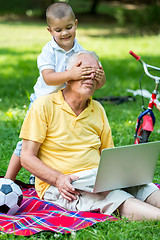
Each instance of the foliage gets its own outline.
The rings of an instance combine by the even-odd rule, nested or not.
[[[38,72],[36,64],[37,57],[45,43],[51,39],[46,30],[46,24],[42,22],[37,23],[15,22],[11,22],[0,22],[0,29],[1,34],[0,43],[0,74],[1,78],[0,83],[0,160],[1,162],[0,175],[4,175],[11,155],[18,140],[19,132],[29,104],[28,96],[32,93],[33,86],[38,76]],[[116,25],[98,24],[96,21],[93,23],[80,24],[77,36],[78,40],[86,49],[96,51],[99,56],[105,71],[107,80],[106,85],[96,92],[94,96],[96,98],[108,96],[124,96],[128,95],[126,89],[139,89],[138,80],[141,75],[142,71],[141,65],[128,55],[128,51],[131,49],[143,57],[144,60],[152,65],[160,66],[160,58],[159,60],[160,50],[155,46],[159,46],[159,36],[153,34],[149,36],[141,33],[131,25],[121,28]],[[64,235],[53,233],[43,233],[27,238],[30,239],[118,239],[160,239],[160,223],[155,221],[147,222],[129,222],[125,219],[114,222],[107,222],[98,224],[93,227],[82,230],[72,234]],[[127,102],[117,105],[113,103],[107,102],[102,103],[106,111],[112,130],[115,146],[127,145],[133,143],[133,138],[137,115],[141,109],[141,97],[136,97],[136,102]],[[155,108],[155,113],[157,120],[154,132],[151,136],[151,141],[160,140],[160,132],[159,128],[160,116],[159,112]],[[143,78],[143,87],[151,92],[153,88],[153,82],[147,78]],[[17,178],[23,181],[27,182],[30,174],[22,168]],[[23,239],[25,238],[12,235],[0,234],[0,239]],[[154,178],[154,182],[160,182],[160,161],[159,161]],[[133,36],[131,33],[133,28],[137,34]]]
[[[83,19],[85,13],[90,14],[94,18],[98,15],[100,19],[102,18],[109,21],[115,22],[120,25],[123,26],[128,23],[132,23],[139,27],[143,27],[150,28],[154,31],[158,32],[159,30],[160,15],[159,14],[160,10],[160,6],[159,1],[154,1],[150,0],[146,1],[127,1],[123,0],[115,1],[108,0],[104,1],[94,0],[87,1],[83,0],[73,1],[75,0],[61,0],[69,3],[74,10],[75,14]],[[20,15],[26,16],[32,19],[34,17],[45,17],[45,11],[48,6],[52,3],[62,1],[60,0],[29,0],[25,1],[17,0],[7,0],[0,2],[0,14],[10,18],[15,19]],[[93,10],[94,6],[95,2],[95,10]]]

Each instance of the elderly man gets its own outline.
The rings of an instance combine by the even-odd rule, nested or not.
[[[149,184],[142,187],[129,188],[125,190],[116,190],[108,192],[97,193],[97,194],[75,189],[72,185],[73,180],[78,182],[78,176],[83,174],[89,178],[96,174],[96,170],[99,162],[101,150],[105,148],[112,148],[113,144],[110,127],[103,107],[96,101],[91,98],[96,89],[97,83],[94,71],[87,79],[76,81],[68,81],[66,88],[58,92],[39,98],[32,106],[24,121],[21,131],[20,136],[23,140],[21,159],[22,166],[24,167],[36,176],[36,190],[40,198],[57,204],[69,210],[77,210],[86,211],[99,209],[101,213],[112,214],[117,208],[120,214],[129,218],[137,220],[145,219],[160,219],[160,192],[154,184]],[[96,56],[93,52],[83,51],[75,54],[71,57],[68,64],[68,69],[80,63],[85,66],[89,66],[95,69],[100,67]]]

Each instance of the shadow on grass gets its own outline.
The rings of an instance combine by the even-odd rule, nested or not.
[[[1,100],[0,105],[0,109],[4,111],[6,111],[10,108],[19,107],[23,107],[23,105],[28,103],[29,105],[29,101],[28,99],[30,94],[33,90],[33,85],[34,85],[36,81],[38,76],[38,72],[36,62],[36,58],[34,59],[29,58],[31,57],[26,58],[26,51],[18,51],[6,48],[7,49],[0,49],[0,55],[4,55],[4,56],[7,61],[8,62],[5,61],[1,63],[0,74],[1,78],[0,85],[0,98]],[[33,50],[32,52],[28,51],[27,52],[27,56],[29,56],[29,54],[33,54],[37,53]]]
[[[106,74],[106,78],[107,80],[105,86],[104,86],[100,89],[96,91],[94,95],[97,97],[102,97],[110,95],[117,96],[124,96],[128,94],[125,90],[130,89],[136,90],[140,88],[139,85],[139,80],[143,72],[143,69],[141,64],[131,59],[129,62],[128,58],[124,59],[117,59],[117,56],[116,59],[111,59],[103,58],[101,59],[102,65]],[[154,88],[155,84],[153,80],[145,76],[142,79],[142,87],[147,90],[151,92],[155,89]],[[143,55],[143,58],[148,64],[158,66],[160,67],[160,61],[159,57]]]
[[[33,91],[33,87],[37,79],[38,75],[38,71],[36,63],[36,58],[31,58],[23,57],[26,55],[26,51],[18,51],[11,49],[0,49],[0,55],[6,55],[8,60],[7,62],[4,61],[1,65],[0,74],[1,78],[0,85],[0,106],[1,110],[6,111],[10,108],[23,108],[23,105],[29,105],[29,96]],[[142,66],[136,62],[131,59],[129,62],[128,59],[112,59],[106,57],[101,59],[102,64],[105,72],[106,72],[107,83],[101,89],[96,91],[95,97],[103,97],[111,95],[114,96],[123,96],[127,95],[126,89],[133,89],[135,90],[139,88],[139,79],[143,71]],[[149,91],[152,91],[154,86],[154,82],[149,79],[144,77],[142,86]],[[148,63],[159,66],[159,57],[152,57],[145,55],[143,56],[146,61],[152,60],[153,61]],[[37,53],[35,50],[27,52],[27,55]]]
[[[155,34],[159,34],[159,14],[160,6],[155,5],[151,7],[147,7],[149,13],[146,14],[143,9],[135,10],[130,12],[129,9],[127,12],[122,10],[118,8],[114,12],[104,14],[104,13],[90,14],[85,13],[75,14],[78,19],[78,28],[85,28],[85,35],[91,37],[95,38],[100,37],[122,37],[133,36],[137,35],[138,36]],[[0,16],[0,24],[12,27],[13,25],[18,27],[21,26],[25,27],[32,26],[40,28],[44,25],[46,28],[46,23],[45,19],[23,16],[21,15],[12,14],[8,15]],[[112,10],[115,8],[114,6]]]
[[[23,56],[25,54],[29,55],[30,54],[38,54],[38,51],[36,51],[33,49],[31,50],[27,49],[27,51],[23,51],[21,48],[20,51],[15,50],[10,48],[0,48],[0,55],[4,55],[5,56],[9,55],[17,57],[19,56]]]

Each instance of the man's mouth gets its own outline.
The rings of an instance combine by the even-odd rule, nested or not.
[[[94,86],[93,81],[89,80],[84,80],[83,83],[84,84],[87,86],[93,87]]]

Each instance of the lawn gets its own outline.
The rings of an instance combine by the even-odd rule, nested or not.
[[[1,34],[0,43],[0,135],[0,160],[1,162],[0,175],[4,175],[12,153],[18,140],[19,132],[29,104],[29,96],[33,90],[33,86],[38,76],[38,72],[36,62],[37,57],[45,43],[50,40],[50,36],[46,29],[45,23],[41,22],[23,22],[19,21],[13,22],[6,21],[0,23],[0,30]],[[142,73],[142,66],[132,58],[128,53],[131,49],[141,56],[144,60],[152,65],[160,66],[160,49],[156,47],[159,46],[159,35],[153,34],[148,35],[145,33],[141,34],[130,26],[120,27],[116,25],[112,25],[93,23],[83,24],[85,23],[79,23],[77,38],[80,44],[86,49],[95,51],[99,56],[106,74],[107,83],[99,90],[94,95],[95,98],[110,96],[128,96],[127,88],[135,90],[139,88],[138,80]],[[124,239],[160,239],[160,224],[158,221],[144,222],[128,222],[126,219],[115,222],[105,222],[78,232],[74,235],[62,235],[51,233],[42,233],[28,239],[52,239],[56,238],[61,239]],[[129,145],[133,143],[133,138],[136,121],[136,118],[141,110],[141,97],[137,96],[136,101],[119,104],[108,102],[102,103],[106,111],[112,130],[115,146]],[[149,141],[155,141],[160,139],[160,131],[159,127],[160,119],[160,115],[157,109],[155,109],[156,123],[154,131]],[[154,86],[153,82],[149,79],[144,77],[142,86],[147,90],[152,91]],[[18,174],[17,179],[27,182],[30,174],[23,169]],[[160,183],[160,158],[159,160],[154,178],[154,182]],[[24,239],[21,237],[17,237],[0,234],[0,239]],[[145,99],[146,105],[148,100]]]

